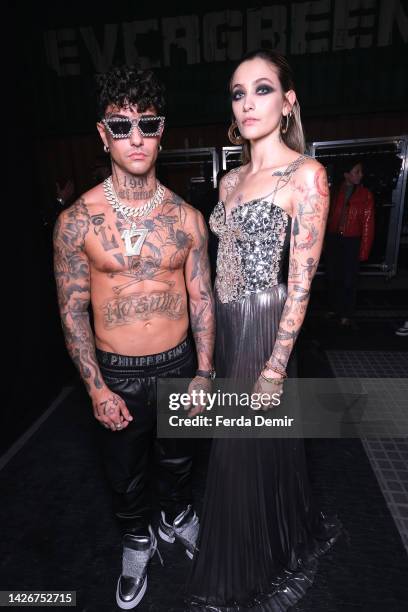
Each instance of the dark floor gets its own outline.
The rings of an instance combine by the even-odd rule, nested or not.
[[[118,610],[115,601],[115,587],[121,564],[120,537],[110,511],[110,498],[98,459],[95,422],[86,396],[81,386],[77,384],[74,389],[0,472],[0,498],[8,502],[0,505],[0,523],[2,527],[0,558],[0,589],[77,590],[77,609],[85,612]],[[408,605],[408,558],[401,538],[362,442],[358,439],[330,440],[306,440],[311,482],[322,509],[339,515],[347,532],[321,560],[314,586],[293,610],[321,612],[362,610],[369,612],[402,612]],[[335,375],[329,357],[330,351],[406,351],[408,339],[395,336],[393,331],[403,322],[394,316],[358,319],[359,329],[345,333],[322,319],[320,309],[315,306],[307,320],[298,342],[300,377],[330,377]],[[155,557],[150,568],[148,592],[138,610],[142,612],[183,612],[183,588],[190,566],[183,550],[161,542],[160,547],[165,563],[164,569]],[[198,509],[203,497],[209,442],[204,440],[197,447],[195,490]]]
[[[117,576],[120,571],[120,538],[110,513],[110,501],[98,460],[94,421],[84,392],[78,387],[0,473],[0,490],[7,503],[0,506],[0,519],[3,529],[0,563],[1,589],[77,590],[77,609],[84,611],[117,611],[114,593]],[[344,523],[347,533],[321,561],[318,575],[313,587],[295,609],[299,611],[335,611],[339,610],[402,611],[408,599],[408,558],[360,440],[308,440],[306,443],[312,484],[323,509],[336,511]],[[155,557],[149,575],[149,590],[138,609],[142,612],[183,612],[183,587],[189,568],[189,561],[182,550],[163,543],[161,549],[165,562],[164,569]],[[208,446],[205,440],[198,451],[195,480],[197,500],[202,501]]]

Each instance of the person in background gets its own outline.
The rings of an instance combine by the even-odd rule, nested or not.
[[[354,315],[360,262],[366,261],[369,257],[372,246],[375,231],[374,208],[374,199],[372,193],[365,187],[361,183],[363,176],[363,162],[353,160],[344,168],[343,179],[339,187],[334,192],[328,220],[325,250],[325,258],[327,274],[329,295],[329,310],[326,314],[326,318],[338,317],[341,326],[356,328],[355,324],[352,319]]]
[[[67,203],[72,203],[71,200],[74,194],[75,190],[74,183],[72,179],[68,179],[63,186],[57,180],[56,185],[56,200],[60,207],[61,210],[66,207]]]

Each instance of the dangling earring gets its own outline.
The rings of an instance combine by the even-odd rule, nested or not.
[[[241,135],[238,129],[236,121],[233,121],[228,130],[228,137],[231,143],[235,145],[240,145],[244,143],[244,139]]]
[[[161,152],[163,148],[161,144],[160,144],[158,148],[158,151]]]
[[[286,134],[288,130],[290,120],[292,116],[292,112],[291,110],[288,114],[288,115],[282,117],[286,117],[286,124],[284,128],[283,129],[281,124],[281,132],[282,134]]]
[[[109,147],[106,145],[105,144],[103,148],[105,153],[109,153]]]

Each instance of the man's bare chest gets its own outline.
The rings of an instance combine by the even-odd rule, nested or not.
[[[110,274],[120,274],[126,272],[136,273],[146,278],[159,272],[174,271],[183,267],[193,240],[178,214],[166,214],[166,211],[159,211],[146,218],[131,222],[125,220],[111,211],[90,214],[90,223],[86,243],[86,251],[92,267],[98,272]]]

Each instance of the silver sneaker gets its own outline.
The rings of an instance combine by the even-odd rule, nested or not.
[[[197,548],[196,545],[199,529],[199,519],[191,505],[188,505],[187,509],[180,513],[174,520],[172,524],[166,523],[165,514],[162,510],[158,529],[158,533],[161,539],[169,543],[174,543],[176,539],[184,546],[187,556],[192,559]]]
[[[147,570],[149,562],[156,552],[157,552],[163,565],[163,561],[157,548],[157,540],[151,527],[149,525],[149,530],[150,536],[138,536],[126,533],[123,540],[122,573],[118,580],[116,592],[116,601],[119,608],[127,610],[136,607],[142,599],[146,591],[147,585]]]
[[[406,321],[405,321],[403,325],[395,331],[395,334],[402,337],[408,337],[408,320]]]

